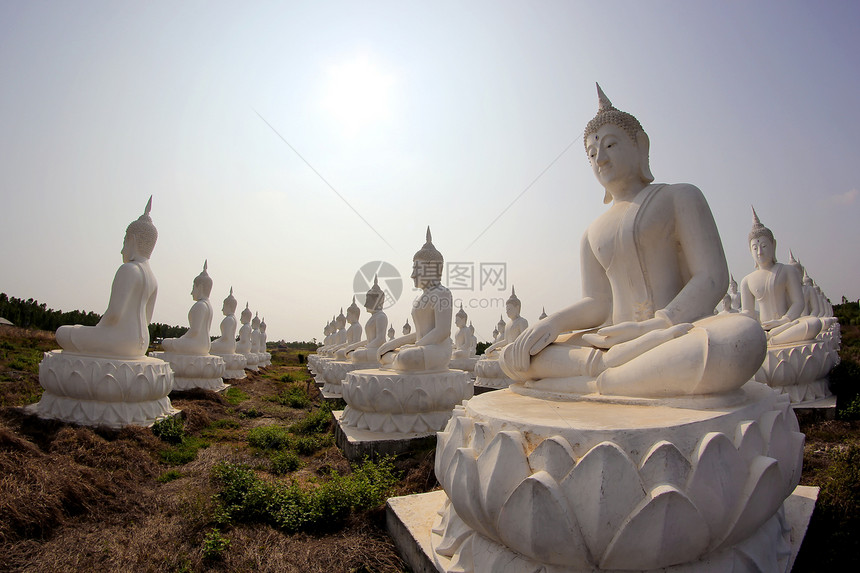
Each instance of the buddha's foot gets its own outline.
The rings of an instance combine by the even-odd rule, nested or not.
[[[482,394],[457,407],[445,430],[438,434],[435,472],[448,497],[432,532],[431,543],[439,570],[471,572],[581,572],[626,570],[680,573],[728,571],[786,571],[790,544],[782,506],[800,479],[804,438],[787,398],[754,381],[741,388],[744,398],[735,405],[710,409],[576,401],[561,402],[538,399],[504,390]]]
[[[378,369],[358,370],[348,373],[342,387],[343,398],[348,404],[341,419],[344,424],[361,429],[395,434],[435,432],[443,428],[450,417],[453,407],[473,396],[473,385],[467,373],[459,370],[422,374],[407,374]]]
[[[104,426],[116,428],[128,425],[151,426],[156,420],[179,412],[171,406],[168,395],[173,386],[173,372],[167,363],[154,358],[146,357],[136,360],[124,360],[92,357],[65,353],[61,351],[52,351],[46,354],[39,367],[39,382],[45,390],[40,401],[31,408],[38,416],[91,426]]]

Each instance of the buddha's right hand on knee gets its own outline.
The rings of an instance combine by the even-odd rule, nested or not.
[[[549,320],[546,319],[524,330],[503,354],[506,366],[517,371],[526,371],[530,365],[531,357],[537,354],[555,340],[559,334]]]

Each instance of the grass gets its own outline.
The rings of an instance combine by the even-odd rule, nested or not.
[[[230,404],[235,406],[242,402],[247,401],[250,397],[249,395],[234,385],[228,388],[223,394],[226,401]]]
[[[276,396],[265,399],[289,407],[298,409],[305,408],[312,402],[306,389],[296,384],[290,384],[287,388],[279,392]]]
[[[216,498],[219,505],[217,516],[220,523],[227,524],[238,522],[256,522],[268,524],[288,532],[303,531],[313,533],[329,531],[343,522],[350,514],[374,508],[382,504],[398,479],[391,459],[384,459],[377,462],[366,462],[353,468],[351,473],[344,475],[332,471],[322,483],[299,485],[295,482],[276,481],[272,482],[260,479],[251,467],[227,462],[217,464],[211,473],[219,488]]]

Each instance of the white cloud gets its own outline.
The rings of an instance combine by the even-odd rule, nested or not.
[[[831,203],[838,205],[849,205],[855,202],[855,201],[860,194],[860,190],[854,188],[844,193],[830,197]]]

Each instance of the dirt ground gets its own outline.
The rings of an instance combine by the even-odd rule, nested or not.
[[[183,411],[185,431],[193,447],[190,461],[167,456],[177,448],[156,437],[150,429],[131,427],[119,431],[87,428],[39,420],[26,414],[21,407],[39,400],[38,369],[41,352],[57,347],[52,334],[5,328],[0,331],[0,571],[170,571],[181,572],[212,571],[393,572],[406,570],[384,529],[384,507],[353,512],[346,520],[321,533],[286,533],[265,523],[221,523],[218,517],[218,486],[212,478],[215,465],[227,461],[249,465],[267,480],[287,480],[301,484],[316,483],[333,470],[348,475],[350,466],[331,442],[307,455],[299,455],[300,467],[286,475],[274,476],[268,459],[248,443],[250,431],[264,425],[288,426],[318,410],[322,401],[303,364],[306,352],[289,349],[273,351],[274,365],[237,382],[227,395],[204,391],[172,394],[173,404]],[[801,423],[807,436],[802,484],[822,486],[822,495],[794,572],[840,571],[860,557],[860,422],[848,420]],[[401,479],[390,495],[427,491],[439,487],[433,475],[433,450],[395,461]],[[285,404],[285,392],[303,390],[311,401],[299,408]]]

